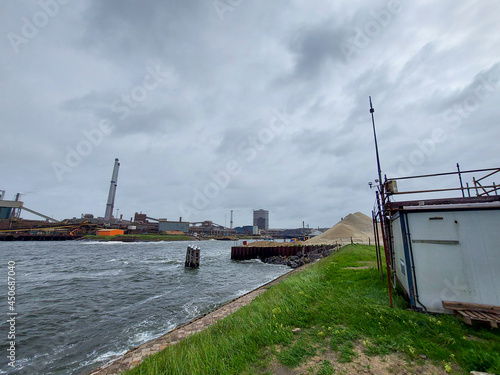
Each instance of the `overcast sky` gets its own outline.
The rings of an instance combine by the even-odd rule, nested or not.
[[[312,227],[330,227],[348,214],[360,211],[370,216],[375,197],[367,182],[378,178],[368,97],[372,95],[383,172],[389,176],[453,171],[458,161],[463,169],[499,167],[500,41],[498,1],[392,1],[254,0],[100,0],[1,1],[0,43],[0,190],[6,190],[6,200],[21,192],[25,206],[58,219],[78,217],[84,212],[103,217],[115,157],[121,162],[114,212],[127,218],[140,211],[152,217],[194,221],[210,220],[229,227],[230,209],[234,210],[234,226],[252,224],[252,209],[270,210],[270,228],[301,228],[303,220]]]

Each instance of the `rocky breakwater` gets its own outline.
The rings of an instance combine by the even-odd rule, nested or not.
[[[336,250],[336,246],[325,246],[313,250],[308,252],[304,251],[306,249],[303,249],[297,252],[296,255],[288,256],[273,256],[261,259],[263,263],[285,265],[294,269],[306,264],[313,262],[322,258],[326,257]]]

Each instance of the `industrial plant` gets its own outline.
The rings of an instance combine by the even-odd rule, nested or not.
[[[120,162],[117,157],[114,162],[107,199],[103,216],[96,217],[90,213],[84,213],[79,217],[75,217],[59,221],[49,216],[29,208],[21,200],[21,194],[17,193],[12,201],[5,199],[5,191],[0,189],[0,240],[68,240],[79,239],[86,235],[113,236],[124,234],[159,234],[184,236],[188,235],[194,239],[213,238],[227,240],[243,237],[292,238],[303,238],[309,236],[313,231],[305,227],[294,229],[269,229],[269,211],[263,209],[253,210],[253,225],[233,227],[233,209],[230,213],[230,226],[218,224],[211,220],[207,220],[196,222],[185,222],[181,218],[173,220],[165,218],[154,218],[141,211],[137,212],[128,220],[123,218],[123,213],[118,217],[113,216],[118,183]],[[20,217],[23,210],[29,213],[39,216],[42,220],[27,220]]]

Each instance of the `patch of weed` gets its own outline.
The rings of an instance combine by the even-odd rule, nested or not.
[[[302,363],[304,359],[314,356],[316,354],[316,350],[310,344],[303,340],[299,340],[298,342],[293,345],[289,348],[287,348],[277,355],[280,362],[284,365],[292,368],[297,366]]]
[[[332,363],[328,360],[324,360],[321,365],[319,371],[318,369],[317,375],[330,375],[334,374],[334,369]]]

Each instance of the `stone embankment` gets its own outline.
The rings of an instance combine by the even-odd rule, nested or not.
[[[302,250],[298,252],[293,256],[273,256],[262,259],[262,262],[270,264],[279,264],[288,266],[294,269],[306,264],[310,263],[322,258],[326,257],[336,250],[336,247],[326,246],[311,251],[306,253],[306,252]]]

